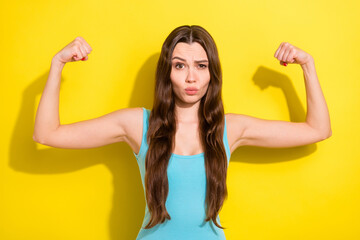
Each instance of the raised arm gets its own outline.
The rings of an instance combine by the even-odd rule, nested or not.
[[[227,121],[230,129],[228,132],[229,143],[232,151],[238,147],[243,145],[279,148],[284,147],[293,147],[318,142],[330,137],[332,133],[329,114],[326,102],[318,80],[315,68],[314,60],[311,55],[296,47],[288,43],[284,42],[279,47],[275,53],[274,57],[281,61],[279,62],[285,66],[290,63],[300,64],[303,72],[306,90],[307,104],[307,113],[305,122],[292,122],[276,120],[267,120],[241,114],[227,114]]]
[[[130,108],[118,110],[97,118],[70,124],[61,125],[59,118],[59,95],[62,70],[67,62],[71,62],[88,59],[88,55],[92,50],[89,44],[82,37],[78,37],[53,57],[49,74],[37,111],[36,116],[33,137],[34,141],[41,143],[41,144],[59,148],[66,148],[77,149],[98,147],[117,142],[126,141],[135,152],[138,150],[141,141],[142,121],[143,112],[142,108]]]

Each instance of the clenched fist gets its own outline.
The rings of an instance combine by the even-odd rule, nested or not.
[[[279,47],[275,53],[274,57],[278,59],[282,65],[286,66],[288,62],[289,63],[293,63],[302,65],[307,63],[311,60],[312,56],[304,51],[294,46],[287,42],[282,42]]]
[[[88,54],[90,54],[92,50],[92,49],[88,43],[81,37],[76,37],[74,40],[67,45],[52,58],[63,63],[72,62],[82,60],[88,60]]]

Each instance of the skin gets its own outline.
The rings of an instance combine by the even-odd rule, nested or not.
[[[120,109],[96,118],[69,124],[60,124],[59,111],[59,95],[62,71],[66,63],[87,61],[92,49],[88,43],[81,37],[77,37],[54,56],[52,60],[48,79],[37,109],[33,138],[36,142],[53,147],[74,149],[93,148],[102,146],[117,142],[126,142],[134,152],[138,154],[141,144],[142,136],[143,112],[142,108],[128,108]],[[232,113],[225,114],[227,125],[227,134],[231,153],[239,146],[254,146],[274,148],[292,147],[314,143],[329,138],[332,134],[328,109],[316,73],[314,61],[311,55],[287,42],[282,42],[273,56],[282,63],[295,64],[300,65],[303,72],[306,91],[307,105],[306,122],[293,122],[262,119],[242,114]],[[177,120],[176,145],[173,152],[180,155],[192,155],[203,152],[199,143],[197,111],[199,106],[200,100],[205,94],[209,84],[210,78],[208,63],[201,63],[207,65],[206,69],[194,61],[198,60],[207,59],[205,50],[197,43],[190,44],[180,43],[174,48],[173,57],[179,57],[185,60],[176,59],[172,64],[171,79],[175,96]],[[184,90],[187,86],[194,86],[199,88],[198,94],[191,96],[187,95]]]
[[[175,47],[172,56],[172,68],[170,76],[174,93],[175,93],[175,110],[178,117],[178,121],[197,121],[197,114],[201,98],[205,95],[209,85],[210,79],[210,73],[208,67],[208,60],[206,52],[198,42],[190,44],[180,42]],[[189,95],[184,91],[188,87],[195,87],[200,90],[195,95]],[[195,62],[200,60],[206,60],[203,62]]]
[[[303,73],[306,91],[307,103],[307,113],[305,122],[292,122],[276,120],[267,120],[241,114],[235,114],[229,113],[225,115],[228,122],[228,139],[231,153],[238,147],[243,146],[255,146],[273,148],[294,147],[322,141],[330,137],[332,133],[328,108],[317,77],[314,60],[311,55],[287,42],[282,42],[276,51],[274,57],[279,60],[281,64],[285,63],[290,64],[297,64],[301,66]]]
[[[201,98],[205,95],[209,85],[210,79],[210,73],[208,67],[208,60],[206,52],[200,44],[196,42],[189,44],[180,42],[175,47],[172,56],[172,68],[170,76],[174,93],[175,93],[175,110],[177,118],[177,131],[175,137],[175,146],[174,153],[181,155],[193,155],[203,152],[200,142],[198,127],[198,116],[197,114]],[[195,87],[199,89],[197,93],[193,95],[187,94],[185,90],[188,87]]]

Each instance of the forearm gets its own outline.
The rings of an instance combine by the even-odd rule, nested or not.
[[[42,141],[50,132],[58,128],[60,124],[59,115],[59,93],[60,89],[61,75],[63,68],[65,64],[60,62],[53,58],[52,60],[48,78],[42,95],[40,100],[36,114],[34,130],[33,136],[34,140],[38,141]]]
[[[331,136],[331,129],[330,118],[328,108],[319,82],[315,68],[315,63],[312,57],[308,63],[301,65],[303,72],[306,90],[307,104],[307,111],[306,120],[307,124],[318,131],[322,136],[327,137]]]

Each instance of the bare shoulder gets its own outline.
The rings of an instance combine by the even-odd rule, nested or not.
[[[225,114],[227,126],[227,133],[228,141],[231,153],[238,147],[244,145],[243,140],[243,135],[245,127],[245,123],[249,116],[242,114],[227,113]]]

